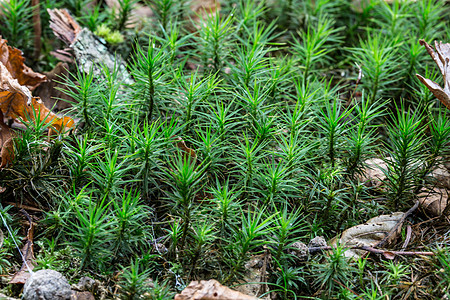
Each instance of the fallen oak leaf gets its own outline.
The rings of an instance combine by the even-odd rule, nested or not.
[[[25,75],[35,73],[27,67],[22,69],[22,72],[17,72],[18,68],[18,62],[22,62],[21,66],[24,67],[23,60],[17,58],[12,58],[12,62],[8,61],[4,65],[3,60],[9,57],[9,51],[3,50],[11,48],[6,45],[6,41],[0,39],[0,48],[2,52],[0,52],[0,118],[1,138],[0,151],[1,159],[0,168],[7,166],[11,163],[14,157],[12,136],[10,128],[4,122],[4,117],[10,117],[15,119],[20,118],[33,121],[38,117],[40,122],[50,123],[49,134],[60,133],[74,126],[74,121],[69,117],[59,117],[48,109],[38,97],[33,97],[30,90],[26,85],[31,85],[31,88],[35,88],[40,82],[32,80]],[[20,76],[16,79],[14,75]]]
[[[18,49],[7,45],[7,40],[0,38],[0,62],[4,65],[11,75],[11,76],[17,80],[19,85],[25,86],[31,91],[32,91],[43,82],[48,81],[45,75],[35,72],[29,67],[25,65],[25,59],[22,55],[22,52]]]
[[[8,110],[6,105],[9,105],[16,96],[17,95],[24,98],[27,104],[30,105],[31,103],[32,94],[28,88],[19,84],[18,80],[14,78],[4,64],[0,62],[0,105],[6,107],[6,109],[2,109],[3,113],[8,117]]]
[[[439,68],[444,80],[444,87],[439,86],[437,83],[418,74],[415,74],[418,78],[433,94],[437,98],[450,110],[450,66],[449,62],[450,58],[450,44],[435,41],[435,47],[436,51],[427,43],[422,39],[418,42],[425,47],[428,53],[432,58],[435,62]]]
[[[39,116],[40,121],[44,121],[47,123],[51,123],[54,129],[50,129],[49,134],[53,134],[56,131],[61,133],[62,127],[70,128],[74,126],[74,121],[68,117],[59,118],[57,115],[50,111],[38,97],[32,97],[30,90],[25,86],[20,84],[16,78],[14,78],[4,64],[0,61],[0,109],[5,116],[17,119],[19,117],[26,120],[30,119],[34,120],[35,116]]]
[[[74,126],[74,122],[72,118],[65,116],[61,118],[59,117],[45,106],[43,102],[37,97],[31,97],[29,100],[27,96],[22,90],[17,90],[13,92],[2,90],[2,86],[0,86],[0,109],[5,116],[15,118],[13,119],[21,118],[25,120],[34,120],[37,116],[41,122],[50,123],[54,127],[49,129],[49,136],[55,133],[63,133],[63,127],[66,131]],[[3,79],[1,75],[2,70],[2,66],[0,62],[0,85]],[[27,88],[22,86],[25,90]],[[11,85],[12,88],[15,88]]]

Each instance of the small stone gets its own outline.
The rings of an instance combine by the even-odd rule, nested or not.
[[[294,242],[292,245],[293,248],[296,248],[290,253],[296,256],[299,260],[304,261],[308,260],[309,252],[308,246],[301,242]]]
[[[309,242],[308,247],[309,248],[324,247],[328,246],[327,245],[325,238],[323,236],[319,236],[314,238]]]
[[[23,299],[26,300],[67,300],[71,299],[71,293],[72,295],[71,287],[64,276],[60,273],[56,271],[52,270],[40,270],[33,273],[30,277],[26,282],[24,286]]]

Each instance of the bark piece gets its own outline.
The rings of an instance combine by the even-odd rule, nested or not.
[[[65,42],[73,52],[73,55],[79,67],[83,72],[88,73],[92,70],[95,78],[103,78],[103,66],[107,67],[111,73],[118,69],[117,80],[125,84],[133,84],[134,82],[127,70],[125,63],[120,56],[110,53],[108,49],[92,32],[85,28],[81,28],[66,9],[48,9],[50,17],[50,27],[58,38]],[[66,62],[68,57],[64,57]],[[66,49],[63,52],[68,53]]]
[[[177,294],[173,300],[238,300],[236,299],[245,300],[254,300],[258,299],[258,298],[242,294],[242,293],[233,290],[225,286],[221,285],[217,280],[211,279],[212,280],[193,281],[183,290],[181,294]]]
[[[68,46],[75,42],[76,37],[81,30],[81,28],[78,23],[77,23],[66,9],[46,9],[50,17],[50,27],[58,38],[68,45]]]

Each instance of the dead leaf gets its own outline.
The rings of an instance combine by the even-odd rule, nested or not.
[[[449,62],[450,58],[450,44],[435,41],[435,47],[436,51],[427,43],[422,39],[418,42],[424,46],[429,54],[435,62],[439,68],[444,80],[444,89],[435,82],[429,79],[427,79],[418,74],[415,74],[418,78],[434,95],[437,98],[448,108],[450,109],[450,66]]]
[[[173,300],[238,300],[255,300],[259,298],[251,296],[245,295],[220,284],[217,280],[211,279],[212,280],[193,281],[183,290],[181,294],[177,294]]]
[[[345,230],[341,235],[339,239],[339,244],[346,247],[359,246],[374,246],[390,233],[396,225],[401,219],[404,214],[403,212],[397,212],[389,215],[381,215],[368,220],[366,223],[355,226]],[[347,257],[360,257],[367,251],[355,249],[349,249],[343,253]],[[329,246],[336,247],[338,239],[335,238],[330,241]],[[389,242],[393,241],[401,230],[401,225],[394,236],[392,236]]]
[[[182,138],[178,137],[173,138],[178,142],[176,144],[178,148],[186,153],[186,155],[189,155],[191,159],[192,162],[195,162],[197,158],[197,156],[196,152],[192,149],[188,147],[187,147],[185,142]],[[187,158],[186,156],[185,158]]]
[[[31,218],[28,213],[23,210],[20,211],[28,217],[29,227],[27,231],[26,241],[24,246],[22,249],[22,257],[25,259],[20,270],[14,274],[13,278],[10,280],[9,284],[25,284],[25,283],[31,275],[30,272],[34,269],[35,265],[35,260],[33,248],[34,230],[34,224]]]
[[[37,116],[41,122],[49,123],[53,126],[49,129],[49,136],[55,132],[62,133],[63,129],[67,130],[74,126],[74,121],[68,117],[59,117],[48,109],[39,98],[33,97],[29,88],[33,89],[46,80],[45,76],[34,72],[23,64],[24,60],[18,49],[14,49],[6,45],[6,41],[0,38],[0,115],[1,141],[0,145],[1,149],[1,162],[0,167],[4,167],[12,162],[14,157],[12,135],[10,129],[4,122],[3,117],[18,118],[25,120],[34,120]]]
[[[382,159],[378,158],[374,158],[364,161],[365,168],[364,166],[363,174],[358,176],[360,181],[364,183],[366,186],[376,188],[381,188],[382,184],[386,177],[384,173],[380,170],[387,167],[386,162]]]
[[[396,256],[395,253],[389,251],[385,251],[384,250],[383,255],[386,259],[393,260],[395,257]]]
[[[4,123],[3,119],[3,115],[0,110],[0,160],[0,168],[7,166],[13,161],[14,157],[14,153],[12,135],[11,129]],[[4,188],[0,187],[0,193],[4,192]]]
[[[19,85],[27,87],[30,91],[32,91],[43,82],[47,80],[45,75],[38,73],[34,72],[32,69],[25,65],[25,59],[22,55],[22,53],[20,50],[7,45],[7,40],[0,38],[0,61],[6,68],[14,79],[17,79]]]
[[[448,195],[448,191],[444,188],[435,187],[430,191],[424,191],[417,195],[419,199],[419,203],[424,210],[434,216],[439,216],[443,214],[449,203]]]

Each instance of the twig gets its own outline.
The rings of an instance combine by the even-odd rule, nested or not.
[[[411,237],[412,229],[410,225],[408,225],[406,231],[406,238],[404,244],[402,246],[401,251],[404,251],[408,245],[410,241]]]
[[[358,297],[360,297],[360,295],[359,295],[351,289],[345,285],[343,284],[339,281],[335,279],[332,280],[339,285],[344,288]]]
[[[14,206],[18,208],[23,209],[31,210],[37,212],[42,212],[42,210],[41,209],[26,205],[20,204],[21,203],[6,202],[6,204]]]

